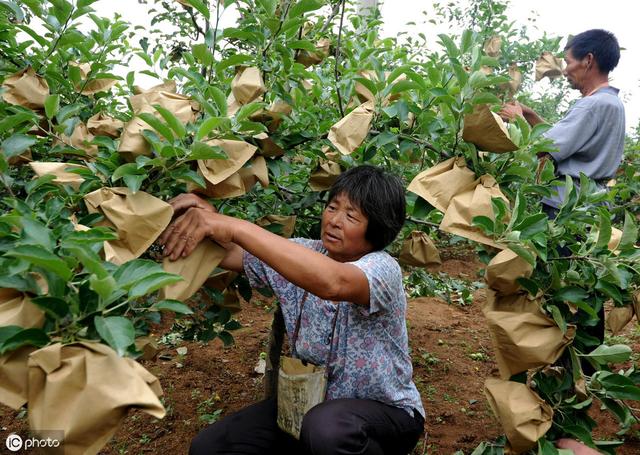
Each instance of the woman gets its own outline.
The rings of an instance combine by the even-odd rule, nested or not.
[[[193,195],[182,195],[170,201],[176,213],[184,212],[160,238],[166,253],[173,260],[189,254],[203,237],[209,237],[226,247],[227,253],[220,267],[246,273],[253,287],[271,287],[282,307],[286,330],[290,340],[300,313],[300,325],[296,345],[298,357],[317,365],[330,364],[326,401],[311,409],[304,418],[299,442],[279,429],[276,422],[277,407],[274,399],[262,401],[225,418],[200,432],[191,443],[191,454],[381,454],[408,454],[423,432],[424,412],[419,394],[413,382],[405,319],[406,303],[400,268],[395,260],[382,250],[398,235],[405,218],[404,189],[399,179],[373,166],[359,166],[341,174],[331,189],[321,222],[321,240],[296,239],[288,240],[273,234],[249,222],[218,214],[209,204]]]

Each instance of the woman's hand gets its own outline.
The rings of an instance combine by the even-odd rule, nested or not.
[[[575,455],[601,455],[600,452],[587,446],[580,442],[575,440],[566,438],[563,438],[556,441],[556,447],[563,449],[568,449],[573,451]]]
[[[213,212],[217,212],[217,210],[205,200],[192,193],[183,193],[172,199],[167,202],[172,206],[174,211],[174,215],[178,215],[192,207],[197,208],[204,210]]]
[[[179,258],[188,256],[205,237],[209,237],[221,244],[232,242],[233,238],[233,225],[236,220],[233,218],[221,215],[212,210],[203,209],[192,206],[186,210],[186,212],[171,223],[159,238],[159,243],[164,246],[164,255],[173,261]]]

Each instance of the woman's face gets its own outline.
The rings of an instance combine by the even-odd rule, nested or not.
[[[356,205],[352,203],[345,194],[341,193],[331,200],[323,211],[321,228],[321,239],[331,258],[341,262],[348,262],[356,260],[373,250],[372,244],[364,238],[368,224],[368,219]]]

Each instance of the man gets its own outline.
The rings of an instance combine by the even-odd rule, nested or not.
[[[579,90],[582,96],[569,111],[566,116],[544,134],[553,141],[558,150],[549,154],[555,162],[558,177],[568,175],[576,179],[582,172],[597,183],[599,187],[604,188],[607,181],[614,177],[622,159],[625,134],[625,117],[623,104],[618,97],[619,89],[609,86],[609,73],[617,66],[620,56],[620,48],[617,40],[613,34],[605,30],[593,29],[579,34],[572,38],[565,48],[565,58],[566,66],[563,73],[573,89]],[[516,102],[504,105],[500,113],[503,118],[512,120],[521,115],[531,126],[545,122],[534,110]],[[557,187],[558,194],[543,198],[543,210],[554,219],[564,199],[564,187]]]

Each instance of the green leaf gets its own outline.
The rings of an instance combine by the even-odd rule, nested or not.
[[[206,20],[209,20],[210,16],[210,12],[208,8],[205,3],[201,0],[187,0],[188,3],[192,6],[204,16]]]
[[[12,326],[0,326],[0,346],[8,339],[10,338],[21,331],[25,329],[19,326],[10,325]]]
[[[625,219],[623,228],[623,232],[618,249],[622,251],[635,248],[634,246],[638,239],[638,228],[634,221],[634,217],[627,211],[625,211]]]
[[[184,126],[180,120],[173,114],[167,109],[159,105],[154,105],[154,107],[161,115],[165,121],[169,126],[176,134],[178,138],[183,139],[186,135],[186,130]]]
[[[15,350],[23,346],[28,345],[39,347],[42,347],[48,344],[50,340],[47,334],[42,329],[34,328],[21,330],[5,339],[0,348],[0,355],[1,355],[7,352]]]
[[[57,113],[59,109],[59,104],[60,98],[58,94],[52,94],[47,97],[44,104],[45,112],[47,118],[52,119]]]
[[[214,62],[214,57],[208,46],[203,43],[199,43],[201,44],[196,44],[192,46],[192,52],[195,58],[202,64],[206,66],[211,66]]]
[[[173,134],[171,130],[168,126],[163,123],[153,115],[148,113],[141,113],[137,116],[149,125],[157,132],[170,142],[174,140]]]
[[[581,354],[581,356],[590,358],[600,364],[613,363],[619,363],[627,361],[630,357],[632,353],[632,350],[629,346],[620,344],[611,346],[603,344],[598,347],[588,354]]]
[[[163,272],[162,266],[154,261],[143,259],[137,259],[127,262],[118,267],[118,268],[113,275],[118,287],[128,290],[135,284],[151,274]]]
[[[252,102],[241,107],[237,113],[235,114],[235,118],[237,122],[241,122],[245,120],[255,113],[259,111],[264,108],[265,104],[260,102]]]
[[[598,211],[600,223],[599,224],[599,229],[597,241],[595,247],[601,249],[606,249],[611,238],[612,231],[610,217],[608,212],[606,209],[600,208]]]
[[[566,334],[567,328],[567,324],[558,307],[554,305],[550,305],[546,308],[551,312],[553,318],[556,323],[560,328],[561,329],[563,334]]]
[[[52,231],[37,220],[26,217],[21,217],[22,233],[23,238],[21,242],[23,244],[27,244],[39,246],[52,253],[55,245]]]
[[[188,306],[181,302],[177,300],[163,300],[151,306],[151,310],[166,311],[172,311],[176,313],[183,314],[193,314],[193,311]]]
[[[196,160],[219,159],[225,159],[229,158],[219,146],[212,146],[202,142],[194,142],[191,147],[191,152],[188,158],[190,160]]]
[[[293,40],[287,43],[287,46],[292,49],[297,49],[306,50],[306,51],[315,53],[317,50],[316,46],[311,42],[311,41],[303,39],[301,40]]]
[[[116,288],[117,286],[114,278],[110,274],[103,278],[99,278],[96,274],[92,274],[89,279],[90,288],[94,291],[100,296],[103,301],[109,301],[109,298]]]
[[[137,298],[157,290],[168,285],[176,283],[184,280],[181,276],[163,272],[162,272],[149,275],[136,282],[129,290],[129,298]]]
[[[509,248],[530,264],[534,269],[536,265],[536,257],[527,249],[521,245],[513,243],[515,244],[509,244]]]
[[[140,169],[136,163],[127,163],[120,166],[115,170],[111,176],[111,180],[115,183],[120,179],[127,175],[142,175],[147,173],[143,170],[145,169]]]
[[[23,134],[14,134],[5,140],[0,144],[0,148],[2,148],[4,155],[7,159],[21,154],[37,142],[37,138],[32,136],[28,136]]]
[[[597,374],[597,380],[606,390],[608,396],[615,399],[624,400],[633,400],[640,401],[640,388],[629,378],[621,374],[617,374],[604,371]]]
[[[450,58],[454,58],[458,56],[460,52],[453,41],[448,35],[444,34],[439,34],[440,42],[446,50],[447,54]]]
[[[223,60],[216,65],[216,72],[221,73],[225,69],[231,66],[235,66],[243,64],[253,60],[253,57],[249,55],[239,54],[235,54]]]
[[[277,1],[275,0],[257,0],[257,3],[261,6],[269,16],[273,16],[275,12],[277,5]]]
[[[518,225],[514,226],[513,230],[520,231],[520,239],[525,240],[530,239],[536,235],[547,231],[548,222],[548,218],[546,214],[541,213],[539,214],[532,215],[526,218],[520,223]]]
[[[135,330],[132,322],[126,318],[118,316],[107,317],[95,316],[94,321],[95,326],[98,333],[103,340],[116,351],[119,356],[123,356],[129,346],[135,342]]]
[[[96,275],[99,278],[105,278],[108,274],[107,270],[106,270],[100,257],[93,251],[85,246],[69,244],[64,247],[70,253],[89,271]]]
[[[207,91],[216,104],[220,116],[225,117],[227,116],[227,103],[225,94],[218,88],[211,85],[207,90]]]
[[[471,102],[473,105],[486,104],[497,104],[501,102],[501,101],[497,96],[492,93],[488,92],[479,92],[473,97]]]
[[[401,93],[405,91],[414,90],[419,91],[422,87],[414,81],[403,80],[396,83],[391,87],[390,94],[396,94]]]
[[[472,225],[480,227],[484,233],[489,235],[493,235],[495,227],[494,225],[494,221],[488,217],[484,216],[475,216],[472,220]]]
[[[24,19],[24,13],[20,7],[13,1],[9,0],[0,0],[0,6],[10,11],[14,15],[16,22],[22,22]]]
[[[58,297],[42,296],[38,297],[32,298],[32,302],[44,311],[51,316],[56,319],[60,319],[66,316],[69,312],[69,306],[67,302],[61,298]]]
[[[38,247],[29,245],[21,245],[6,253],[5,256],[14,257],[24,260],[36,266],[38,266],[50,271],[58,275],[65,280],[69,280],[72,276],[72,272],[63,260],[51,253]]]
[[[313,11],[319,9],[324,5],[324,1],[320,0],[299,0],[295,5],[290,8],[289,14],[289,18],[293,19],[307,12]]]
[[[210,132],[223,124],[228,129],[231,125],[230,119],[226,117],[209,117],[201,124],[196,134],[195,139],[199,141],[207,137]]]
[[[588,296],[588,292],[581,288],[573,286],[569,286],[561,289],[555,292],[554,296],[554,300],[561,301],[567,301],[571,303],[576,303],[584,301]]]
[[[567,425],[565,426],[561,426],[562,430],[569,434],[574,436],[580,441],[593,448],[594,444],[591,434],[591,430],[579,425]]]
[[[362,77],[357,77],[352,80],[361,84],[370,91],[373,95],[377,94],[378,90],[376,84],[372,81],[369,79]]]

